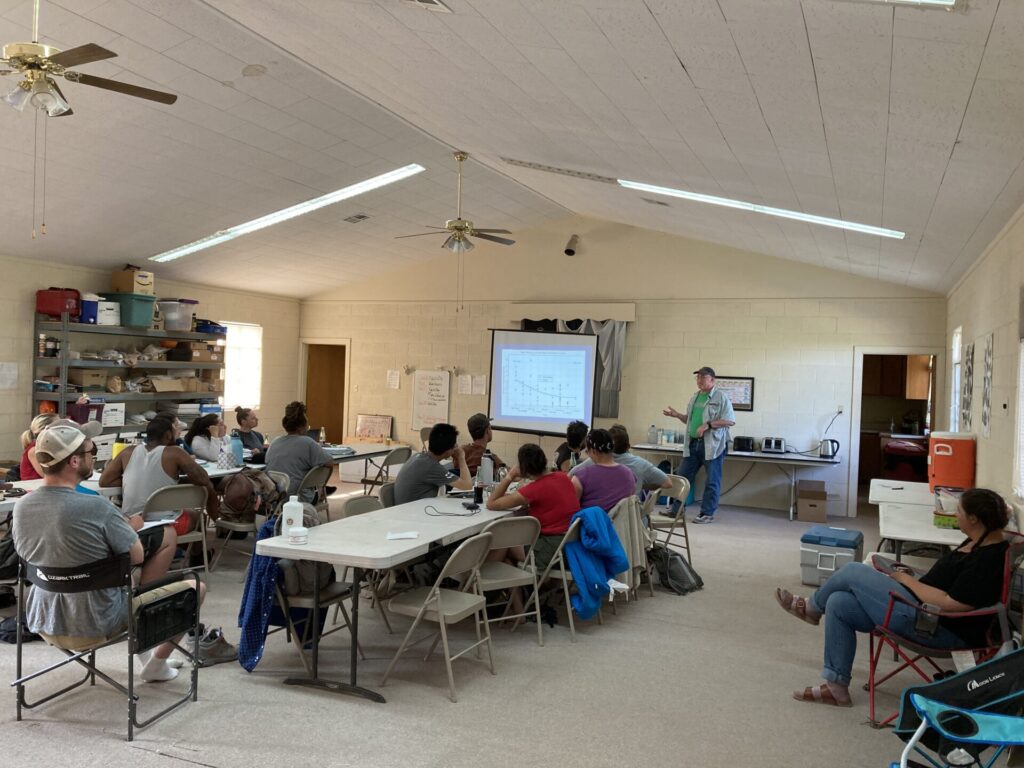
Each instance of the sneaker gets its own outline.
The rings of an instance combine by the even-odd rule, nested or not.
[[[210,628],[210,629],[200,636],[199,645],[199,658],[201,665],[205,667],[228,662],[236,661],[238,657],[238,649],[226,640],[220,627]]]
[[[696,524],[703,524],[710,523],[714,522],[714,516],[701,513],[693,519],[690,521]]]

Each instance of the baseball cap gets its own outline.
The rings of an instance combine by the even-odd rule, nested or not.
[[[483,413],[477,413],[468,418],[467,427],[471,435],[478,432],[482,434],[491,423],[491,419]]]
[[[80,430],[87,438],[94,438],[102,432],[102,427],[101,422],[94,420],[83,423],[80,423],[64,417],[53,422],[48,428],[56,426],[68,426]]]
[[[715,378],[716,374],[713,368],[707,366],[703,366],[693,372],[696,375],[707,375]]]
[[[36,440],[36,447],[37,459],[42,467],[47,468],[54,466],[75,453],[91,436],[87,434],[80,428],[72,422],[52,425],[43,431]],[[40,454],[48,456],[46,461]],[[65,423],[71,420],[60,420]],[[98,422],[90,422],[90,424],[98,424]]]

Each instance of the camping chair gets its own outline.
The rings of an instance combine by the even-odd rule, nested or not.
[[[98,677],[126,696],[128,701],[128,741],[133,741],[135,728],[142,729],[190,700],[197,701],[199,658],[173,639],[190,630],[199,638],[199,599],[195,582],[171,577],[137,588],[132,588],[130,555],[126,553],[78,566],[50,567],[20,562],[16,643],[16,680],[10,685],[17,689],[17,721],[22,720],[22,712],[50,701],[86,683],[94,686]],[[104,589],[120,589],[130,607],[126,626],[107,637],[42,636],[45,641],[65,654],[66,659],[31,673],[24,674],[23,659],[26,625],[24,592],[26,583],[46,592],[73,595]],[[190,684],[184,695],[147,719],[138,719],[138,695],[135,689],[134,656],[170,639],[192,664]],[[27,701],[26,683],[73,662],[82,665],[87,670],[83,678],[33,702]],[[96,651],[127,640],[127,688],[96,667]]]
[[[534,594],[538,588],[538,583],[533,548],[540,534],[540,521],[533,517],[525,516],[500,519],[489,523],[482,532],[492,534],[491,550],[520,546],[524,547],[526,559],[520,567],[506,562],[484,561],[479,568],[480,588],[482,592],[502,590],[509,590],[510,594],[504,605],[504,610],[500,616],[486,619],[490,623],[512,619],[525,618],[532,614],[537,624],[538,645],[543,646],[543,637],[539,601],[533,601],[534,611],[517,614],[510,614],[512,603],[512,590],[530,585]]]
[[[663,543],[667,546],[673,545],[673,539],[678,539],[677,547],[684,550],[687,561],[692,565],[692,557],[685,513],[685,503],[690,491],[690,482],[684,477],[668,474],[673,486],[669,489],[660,489],[651,493],[656,497],[662,494],[680,502],[677,515],[673,517],[662,514],[656,514],[656,510],[652,504],[650,518],[650,527],[656,534],[659,530],[664,533]]]
[[[481,533],[464,541],[451,556],[432,587],[419,587],[395,596],[388,601],[388,610],[415,618],[381,681],[384,686],[406,648],[430,638],[435,638],[423,661],[428,660],[437,646],[438,640],[442,643],[449,686],[449,696],[452,702],[457,701],[451,662],[476,648],[478,657],[480,645],[486,644],[490,673],[495,675],[490,627],[486,614],[486,601],[481,593],[479,581],[479,569],[491,547],[492,533]],[[477,641],[453,656],[450,652],[447,626],[461,621],[471,615],[475,619]],[[430,634],[412,644],[408,641],[423,620],[439,623],[439,632]],[[440,587],[444,579],[469,573],[458,590]],[[484,637],[481,638],[481,623]]]
[[[326,486],[333,471],[333,466],[316,466],[307,472],[300,482],[295,495],[298,495],[300,501],[311,501],[317,510],[322,521],[326,521],[329,509],[329,504],[326,491]]]
[[[407,446],[401,446],[393,449],[381,459],[379,464],[372,459],[367,459],[365,473],[368,475],[361,480],[364,486],[364,494],[369,495],[375,486],[381,486],[385,483],[390,481],[390,467],[406,463],[411,457],[413,451]],[[377,469],[376,473],[372,478],[368,476],[371,466]]]
[[[1024,717],[1020,716],[1024,700],[1024,650],[1019,650],[972,668],[958,675],[927,685],[908,688],[902,694],[899,718],[893,732],[907,742],[899,764],[903,768],[909,765],[920,765],[909,760],[911,754],[915,752],[933,766],[971,765],[981,768],[991,768],[1003,754],[1008,746],[1024,746]],[[989,749],[995,750],[989,755],[983,754]]]
[[[928,610],[925,606],[912,603],[896,593],[891,593],[887,612],[883,622],[870,633],[870,657],[869,678],[864,687],[869,693],[869,723],[875,727],[882,727],[894,721],[899,713],[894,713],[879,721],[876,714],[876,692],[879,686],[907,668],[913,669],[926,683],[945,673],[935,659],[954,659],[954,653],[971,653],[977,663],[984,662],[1013,646],[1013,628],[1009,619],[1008,602],[1014,574],[1024,558],[1024,540],[1018,534],[1007,549],[1000,602],[995,605],[967,612],[954,613]],[[989,617],[992,622],[988,635],[987,644],[976,648],[937,649],[922,644],[916,639],[900,636],[889,627],[890,618],[897,603],[905,603],[920,613],[930,614],[949,623],[968,618]],[[902,663],[880,677],[878,667],[884,652],[888,647],[894,654],[894,660]]]
[[[382,485],[379,492],[379,499],[382,506],[384,508],[395,506],[395,498],[394,494],[395,482],[389,482]]]
[[[188,484],[182,484],[161,488],[155,491],[147,498],[143,510],[143,519],[147,521],[160,518],[164,513],[194,510],[199,512],[193,528],[187,533],[178,535],[177,544],[186,546],[185,559],[186,567],[168,570],[168,574],[180,573],[190,570],[187,565],[193,544],[198,542],[201,547],[204,572],[208,574],[210,569],[206,536],[207,523],[206,508],[208,494],[205,487]]]

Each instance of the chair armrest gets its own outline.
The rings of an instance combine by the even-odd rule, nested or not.
[[[969,611],[955,612],[929,609],[927,605],[913,602],[898,593],[890,592],[890,605],[886,620],[886,626],[888,622],[889,614],[896,603],[902,603],[911,607],[916,611],[947,619],[993,616],[999,615],[1004,609],[1003,605],[998,603],[994,605]]]
[[[192,574],[196,574],[203,569],[199,567],[187,569],[180,571],[175,574],[158,580],[134,587],[132,591],[133,595],[137,596],[142,593],[171,584],[183,581],[185,576]]]

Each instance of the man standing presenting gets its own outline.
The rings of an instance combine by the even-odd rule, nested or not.
[[[718,506],[723,465],[729,441],[729,428],[736,423],[732,404],[727,395],[716,388],[715,383],[716,374],[712,368],[705,366],[695,371],[698,390],[690,399],[685,415],[671,406],[663,411],[664,415],[680,419],[688,428],[688,440],[685,444],[684,458],[676,472],[688,479],[692,487],[699,469],[705,466],[706,480],[699,515],[693,519],[693,523],[712,523]]]

